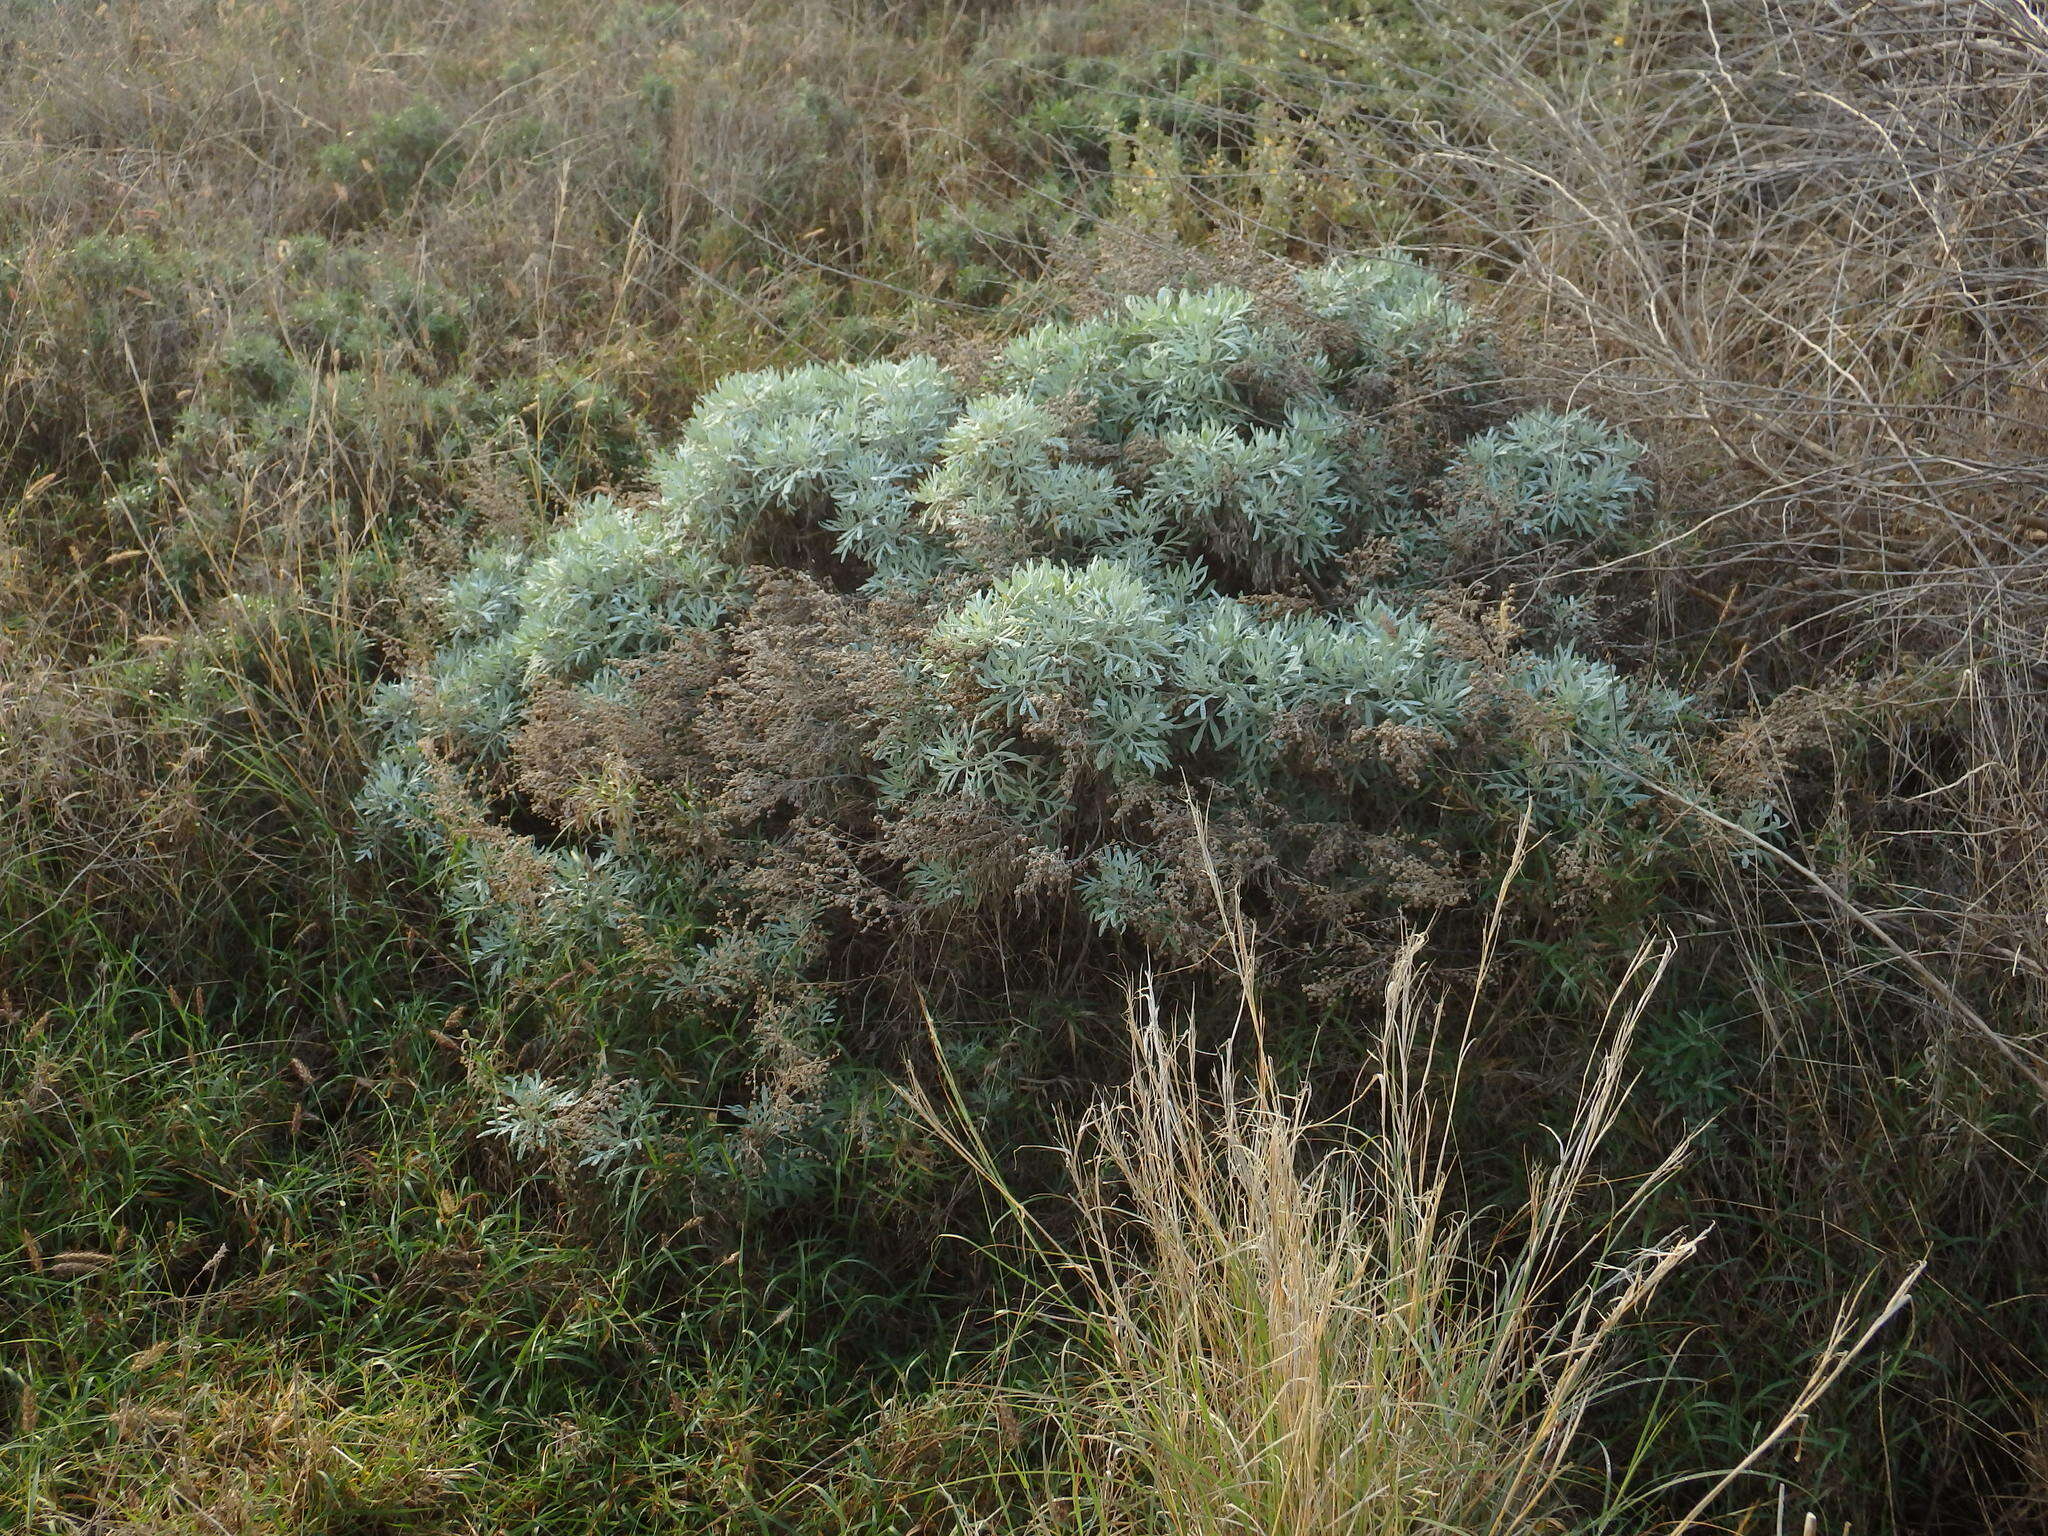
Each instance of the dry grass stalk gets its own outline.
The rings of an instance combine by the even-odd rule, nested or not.
[[[1312,1114],[1306,1093],[1284,1089],[1264,1049],[1254,930],[1218,876],[1219,936],[1241,981],[1252,1057],[1210,1056],[1164,1019],[1149,979],[1131,992],[1132,1078],[1079,1123],[1063,1146],[1077,1218],[1075,1236],[1060,1238],[1011,1190],[948,1077],[944,1094],[908,1090],[919,1115],[1005,1199],[1044,1256],[1072,1281],[1028,1320],[1066,1331],[1063,1377],[1031,1407],[1051,1423],[1059,1455],[1050,1529],[1282,1536],[1526,1533],[1656,1526],[1656,1501],[1692,1480],[1712,1482],[1670,1531],[1688,1531],[1760,1464],[1908,1302],[1917,1266],[1858,1331],[1860,1292],[1840,1308],[1832,1334],[1785,1413],[1734,1468],[1645,1489],[1631,1483],[1632,1457],[1594,1447],[1584,1432],[1593,1407],[1631,1381],[1624,1338],[1663,1285],[1701,1249],[1703,1231],[1634,1249],[1625,1231],[1686,1160],[1690,1135],[1630,1189],[1609,1189],[1594,1164],[1631,1088],[1630,1044],[1673,954],[1669,944],[1645,945],[1618,981],[1554,1158],[1532,1168],[1515,1209],[1461,1212],[1448,1117],[1476,1014],[1450,1028],[1415,935],[1402,945],[1387,978],[1373,1078],[1339,1123]],[[1496,909],[1474,998],[1484,989],[1500,915]]]

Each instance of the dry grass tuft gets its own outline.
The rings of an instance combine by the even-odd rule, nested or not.
[[[1605,1010],[1568,1125],[1553,1133],[1553,1154],[1529,1166],[1518,1205],[1460,1211],[1461,1177],[1449,1127],[1474,1019],[1450,1019],[1422,961],[1425,938],[1410,937],[1388,975],[1371,1080],[1339,1123],[1312,1115],[1306,1094],[1283,1089],[1265,1050],[1251,930],[1219,884],[1226,937],[1244,979],[1250,1061],[1200,1052],[1192,1034],[1167,1025],[1149,980],[1132,994],[1130,1081],[1083,1118],[1064,1144],[1075,1221],[1057,1230],[1009,1190],[996,1160],[953,1098],[911,1090],[919,1114],[1006,1200],[1060,1280],[1024,1315],[1023,1338],[1048,1328],[1067,1338],[1055,1386],[1042,1397],[1008,1390],[991,1413],[1014,1448],[1026,1419],[1048,1424],[1054,1471],[1039,1497],[1044,1530],[1329,1536],[1693,1529],[1751,1474],[1907,1303],[1917,1269],[1857,1327],[1862,1292],[1838,1310],[1832,1333],[1777,1424],[1728,1472],[1650,1482],[1634,1448],[1593,1440],[1587,1422],[1602,1402],[1658,1368],[1630,1361],[1632,1331],[1666,1282],[1694,1261],[1708,1234],[1679,1232],[1647,1247],[1630,1241],[1644,1208],[1684,1165],[1691,1139],[1680,1138],[1650,1173],[1617,1188],[1597,1163],[1632,1088],[1631,1044],[1673,954],[1647,945],[1625,970]],[[1674,1523],[1658,1506],[1689,1483],[1706,1487]]]
[[[1623,1250],[1617,1226],[1587,1232],[1578,1217],[1593,1155],[1620,1108],[1629,1035],[1668,956],[1641,955],[1555,1164],[1532,1169],[1523,1207],[1502,1217],[1457,1211],[1440,1104],[1426,1065],[1442,1019],[1426,1000],[1418,939],[1404,949],[1387,986],[1375,1132],[1330,1149],[1299,1097],[1280,1091],[1264,1061],[1209,1078],[1194,1050],[1141,1001],[1133,1041],[1138,1066],[1126,1091],[1083,1123],[1072,1157],[1084,1223],[1092,1351],[1065,1416],[1077,1475],[1113,1528],[1324,1535],[1433,1529],[1494,1533],[1540,1528],[1590,1491],[1581,1435],[1588,1409],[1614,1385],[1620,1331],[1699,1245],[1691,1235],[1637,1253]],[[1604,1505],[1626,1502],[1626,1485],[1592,1495]],[[1672,1173],[1677,1153],[1646,1186]]]

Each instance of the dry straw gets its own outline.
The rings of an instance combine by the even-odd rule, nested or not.
[[[1263,1043],[1254,933],[1218,878],[1221,938],[1242,982],[1248,1054],[1209,1054],[1165,1018],[1149,978],[1131,992],[1131,1079],[1074,1126],[1063,1147],[1076,1219],[1056,1229],[1011,1189],[952,1083],[908,1090],[914,1108],[1010,1207],[1056,1278],[1024,1316],[1025,1330],[1052,1329],[1065,1342],[1056,1386],[1023,1405],[1050,1423],[1056,1458],[1046,1505],[1053,1529],[1279,1536],[1534,1532],[1694,1528],[1764,1461],[1909,1298],[1916,1268],[1858,1330],[1861,1294],[1844,1303],[1826,1347],[1780,1420],[1728,1471],[1643,1487],[1632,1456],[1597,1445],[1585,1430],[1598,1403],[1643,1378],[1626,1339],[1660,1289],[1708,1240],[1698,1231],[1640,1247],[1628,1235],[1649,1198],[1681,1170],[1690,1136],[1631,1187],[1610,1187],[1595,1162],[1631,1088],[1630,1044],[1673,954],[1662,941],[1639,950],[1615,987],[1570,1118],[1510,1209],[1462,1211],[1448,1119],[1474,1018],[1449,1019],[1417,934],[1402,944],[1388,972],[1371,1080],[1339,1122],[1312,1113],[1307,1093],[1283,1088]],[[1674,1524],[1667,1513],[1692,1481],[1709,1485]]]

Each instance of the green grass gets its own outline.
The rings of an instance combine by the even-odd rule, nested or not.
[[[327,1008],[281,1039],[253,1020],[114,971],[81,984],[81,1001],[16,1026],[5,1056],[5,1229],[19,1240],[5,1262],[6,1480],[0,1502],[39,1529],[123,1513],[199,1530],[218,1517],[276,1530],[783,1530],[814,1521],[802,1489],[813,1461],[830,1462],[920,1350],[918,1290],[819,1240],[778,1241],[678,1210],[670,1171],[655,1163],[624,1185],[568,1186],[508,1160],[476,1135],[488,1104],[443,1026],[464,1027],[446,1002],[405,995],[389,955],[360,951],[318,969]]]

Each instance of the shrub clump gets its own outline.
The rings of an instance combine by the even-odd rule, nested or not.
[[[213,293],[213,278],[195,258],[140,235],[92,235],[62,247],[15,253],[0,250],[0,453],[0,470],[29,478],[50,469],[70,472],[92,462],[120,462],[149,443],[153,432],[175,409],[176,394],[205,333],[201,318]]]
[[[446,191],[457,179],[465,159],[455,124],[439,106],[424,100],[373,120],[359,133],[352,131],[319,151],[316,165],[332,190],[334,223],[350,228],[397,211],[426,196]]]
[[[1543,839],[1535,900],[1570,909],[1641,895],[1697,835],[1646,785],[1683,782],[1681,740],[1705,722],[1695,705],[1557,637],[1573,592],[1546,605],[1475,596],[1477,571],[1547,577],[1640,517],[1640,446],[1584,415],[1499,411],[1474,323],[1437,278],[1400,258],[1376,255],[1305,272],[1272,290],[1165,291],[1020,336],[972,387],[930,359],[740,375],[711,390],[656,471],[657,495],[643,507],[593,500],[539,542],[479,548],[439,601],[439,647],[384,695],[389,747],[363,798],[371,828],[425,841],[484,956],[508,969],[611,951],[652,967],[661,986],[699,1001],[774,1006],[833,981],[841,1017],[886,1018],[892,985],[994,984],[987,954],[1049,979],[1134,942],[1182,964],[1215,949],[1211,864],[1239,889],[1268,935],[1319,957],[1304,979],[1333,996],[1370,978],[1403,914],[1455,906],[1498,866],[1526,817]]]

